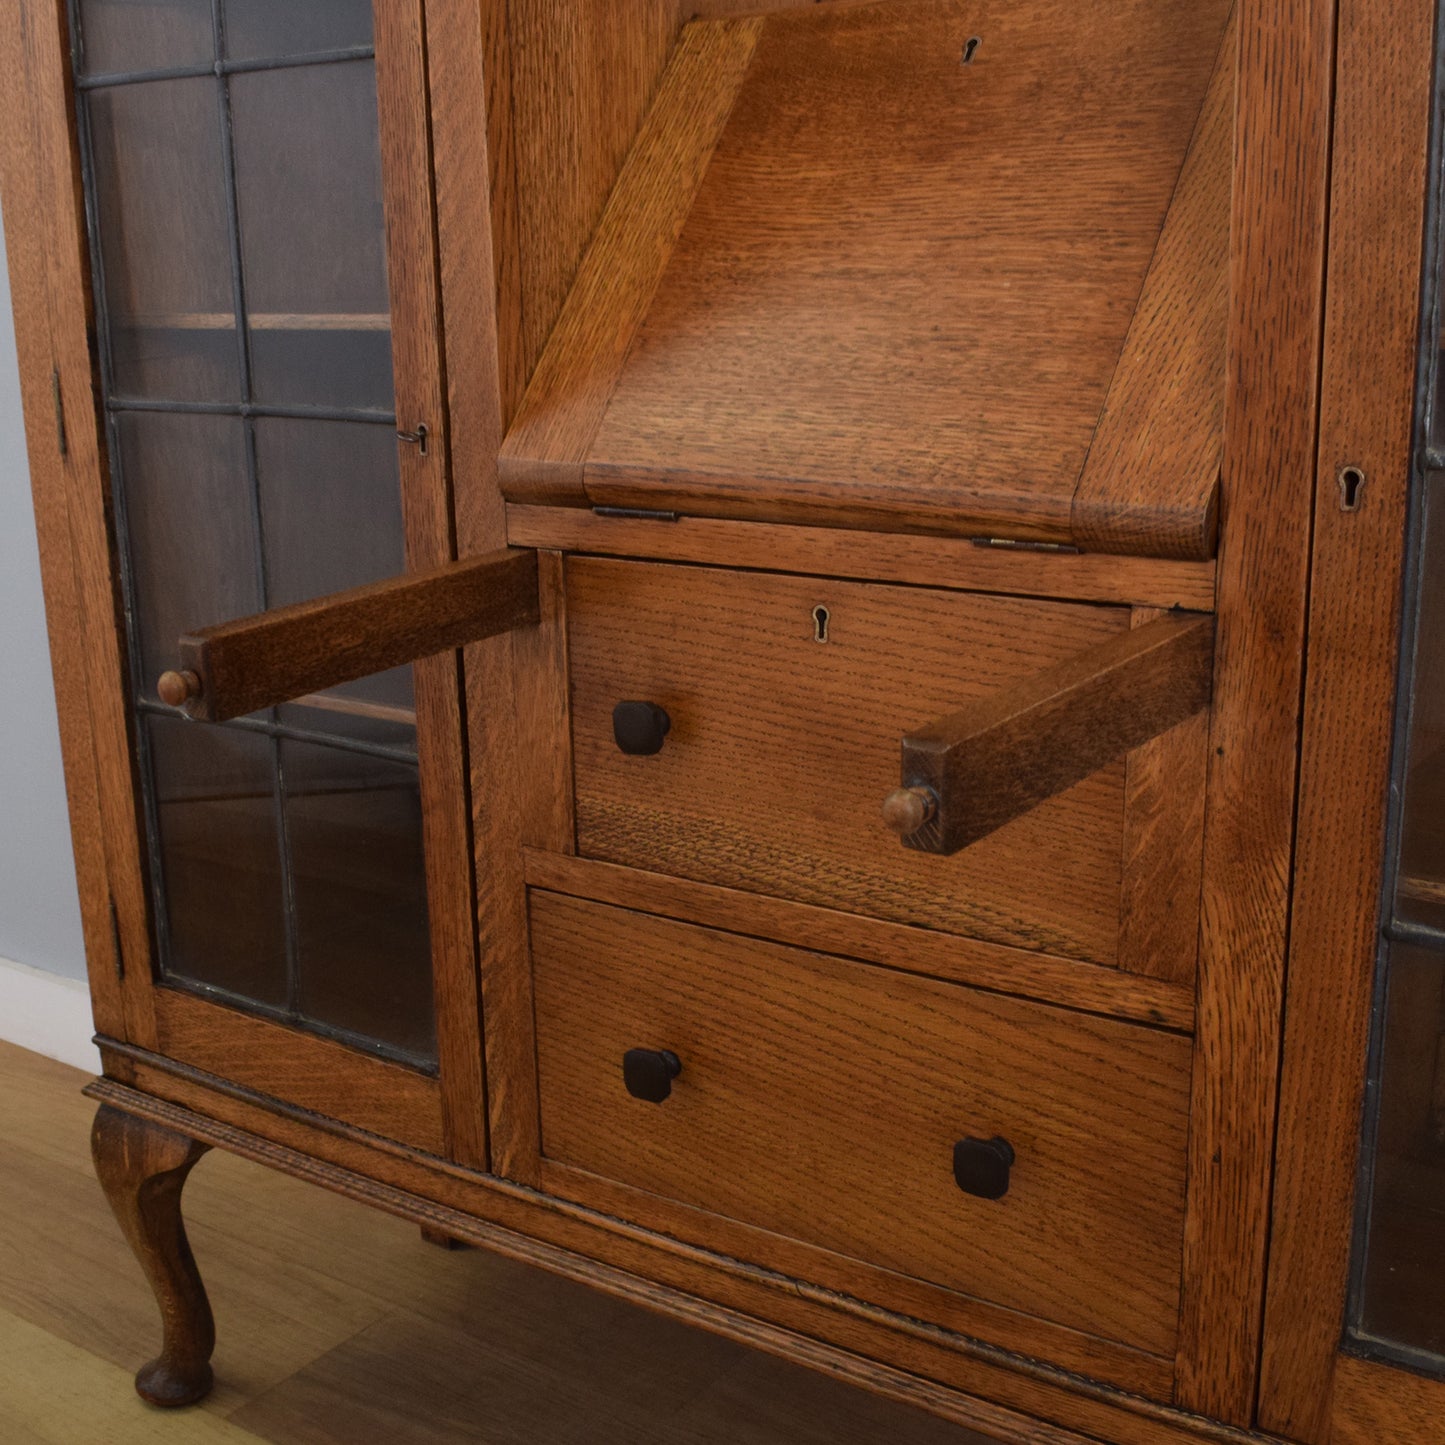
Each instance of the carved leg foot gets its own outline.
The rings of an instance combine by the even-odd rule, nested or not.
[[[180,1206],[182,1190],[190,1170],[209,1146],[104,1104],[97,1112],[92,1131],[92,1150],[96,1171],[111,1207],[154,1292],[163,1319],[163,1351],[136,1374],[136,1391],[151,1404],[166,1407],[189,1405],[205,1397],[212,1387],[211,1355],[215,1344],[212,1313],[185,1233]]]

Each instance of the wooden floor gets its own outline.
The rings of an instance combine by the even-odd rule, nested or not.
[[[684,1445],[988,1445],[980,1436],[520,1265],[472,1251],[449,1252],[423,1243],[414,1227],[233,1157],[213,1151],[195,1170],[185,1192],[190,1236],[218,1318],[217,1389],[203,1406],[172,1413],[152,1410],[132,1393],[131,1375],[159,1343],[158,1315],[91,1173],[87,1139],[94,1106],[80,1096],[82,1073],[0,1043],[0,1440],[7,1445],[145,1445],[186,1442],[426,1445],[463,1441],[519,1445],[630,1445],[653,1438]]]

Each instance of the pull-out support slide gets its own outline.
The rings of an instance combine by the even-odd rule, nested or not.
[[[884,800],[883,817],[909,848],[942,855],[958,852],[1208,705],[1212,686],[1214,618],[1182,613],[1167,615],[1077,655],[902,738],[901,787]]]
[[[218,625],[181,637],[179,668],[160,677],[156,688],[162,701],[202,720],[219,722],[540,621],[536,551],[504,549]]]

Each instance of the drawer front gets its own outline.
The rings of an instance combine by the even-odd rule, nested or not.
[[[1182,1037],[538,891],[531,904],[543,1156],[579,1182],[593,1175],[1008,1309],[1158,1355],[1172,1355],[1178,1320],[1190,1048]],[[966,1194],[954,1177],[956,1144],[1005,1140],[1015,1156],[1002,1198]],[[675,1054],[682,1068],[661,1103],[632,1096],[624,1082],[624,1056],[633,1049]],[[962,1167],[998,1177],[998,1151],[968,1145]],[[687,1234],[685,1214],[668,1232]]]
[[[1168,895],[1150,885],[1124,893],[1130,850],[1125,761],[1114,763],[951,857],[907,850],[881,820],[881,801],[899,785],[900,740],[905,733],[1125,631],[1132,625],[1128,609],[704,568],[572,557],[566,564],[578,852],[586,857],[1108,965],[1121,963],[1121,917],[1129,918],[1156,958],[1141,970],[1181,979],[1191,976],[1199,841],[1156,797],[1149,805],[1147,859],[1172,858]],[[614,737],[613,709],[621,701],[652,702],[666,711],[671,724],[659,752],[625,754]],[[1202,771],[1202,731],[1190,732],[1191,764]],[[1140,918],[1140,906],[1169,915],[1162,927]]]

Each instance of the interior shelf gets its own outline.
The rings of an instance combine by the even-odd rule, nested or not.
[[[1043,542],[1097,551],[1205,559],[1214,549],[1223,406],[1233,88],[1231,0],[1127,0],[1099,8],[1046,0],[1024,7],[982,0],[904,1],[698,21],[687,27],[623,170],[502,452],[502,487],[509,501],[611,507]]]
[[[389,313],[303,313],[255,312],[247,315],[248,326],[254,331],[292,331],[305,332],[328,331],[359,332],[390,331],[391,319]],[[180,331],[232,331],[236,324],[234,312],[184,312],[150,313],[118,318],[120,324],[139,330]]]

